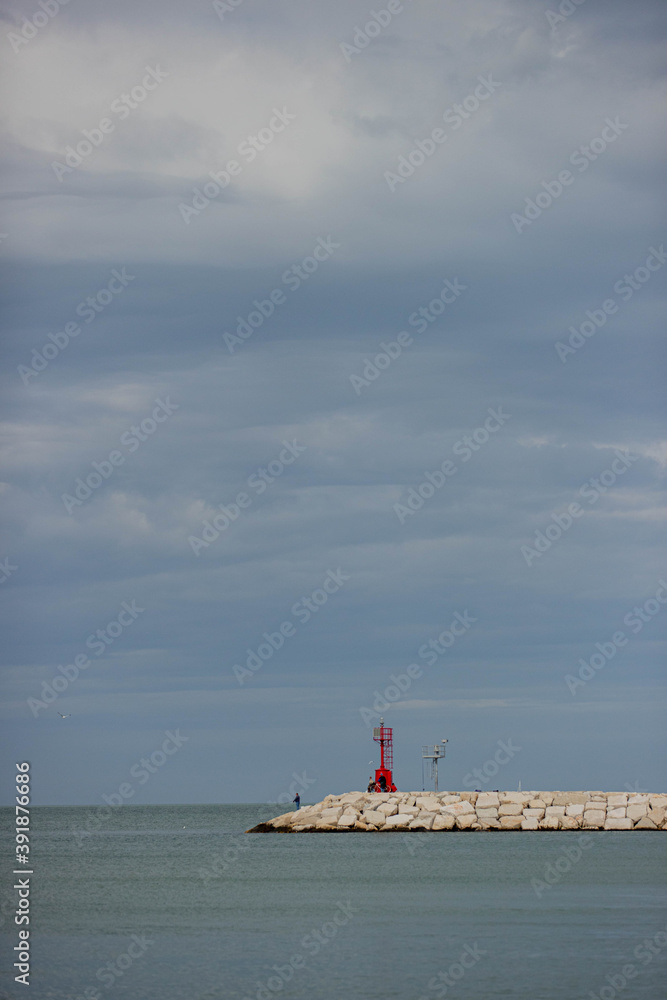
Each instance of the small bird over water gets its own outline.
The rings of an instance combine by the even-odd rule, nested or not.
[[[63,719],[69,718],[71,715],[71,713],[67,715],[62,715],[62,714],[58,712],[59,716]]]

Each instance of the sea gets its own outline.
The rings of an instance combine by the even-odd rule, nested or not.
[[[13,922],[18,900],[14,877],[12,809],[0,810],[3,835],[1,912],[0,995],[5,1000],[294,1000],[498,1000],[615,1000],[664,1000],[667,995],[666,833],[658,832],[512,832],[245,834],[245,830],[285,809],[268,805],[134,806],[111,807],[33,807],[31,813],[30,940],[29,985],[14,982],[19,927]]]

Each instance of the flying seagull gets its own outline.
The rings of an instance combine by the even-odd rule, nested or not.
[[[67,715],[62,715],[62,714],[58,712],[59,716],[63,719],[65,719],[71,716],[71,713]]]

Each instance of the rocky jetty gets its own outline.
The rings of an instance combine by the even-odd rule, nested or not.
[[[245,832],[295,832],[473,831],[610,830],[667,830],[667,794],[586,791],[464,792],[363,793],[357,792],[327,796],[322,802],[289,812],[256,826]]]

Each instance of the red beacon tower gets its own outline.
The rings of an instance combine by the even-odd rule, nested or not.
[[[375,791],[397,791],[392,778],[393,764],[393,729],[384,726],[384,719],[380,718],[380,727],[373,728],[373,740],[380,745],[380,767],[375,770]]]

